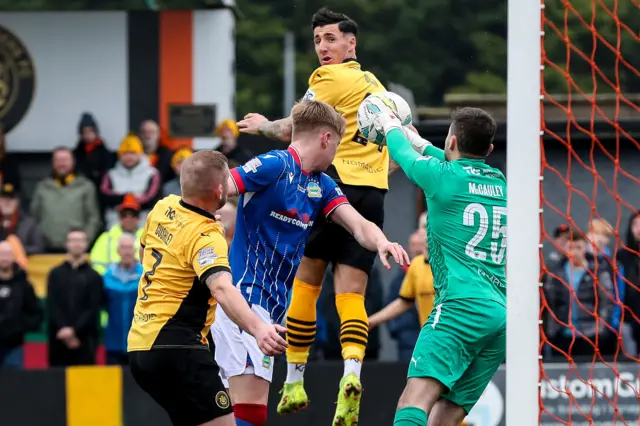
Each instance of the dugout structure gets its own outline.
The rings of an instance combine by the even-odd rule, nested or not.
[[[637,212],[640,189],[640,164],[625,162],[625,152],[640,152],[639,133],[640,108],[636,89],[640,87],[640,35],[638,31],[640,4],[639,0],[558,0],[536,1],[508,0],[508,110],[507,129],[508,229],[507,279],[508,323],[507,327],[506,424],[528,426],[542,424],[571,425],[638,424],[638,404],[630,410],[623,409],[620,400],[639,395],[638,356],[626,349],[621,326],[578,303],[571,307],[585,311],[618,337],[617,350],[610,358],[598,354],[598,339],[585,339],[595,351],[587,362],[577,362],[571,351],[551,350],[565,362],[552,367],[542,361],[542,352],[550,343],[545,321],[569,329],[576,340],[586,338],[572,323],[558,317],[546,299],[542,279],[551,269],[542,252],[551,246],[554,250],[552,228],[544,221],[552,216],[587,236],[589,224],[573,219],[579,215],[576,209],[587,209],[589,219],[607,219],[614,227],[610,254],[601,253],[615,274],[619,273],[619,256],[622,252],[640,259],[637,247],[627,247],[626,235],[628,218]],[[596,297],[607,297],[622,313],[622,323],[638,324],[640,315],[627,305],[616,282],[612,290]],[[544,196],[548,180],[566,188],[567,202],[561,206]],[[552,145],[566,151],[566,165],[553,167],[544,158]],[[541,396],[551,392],[563,401],[563,413],[551,412]],[[588,103],[590,112],[586,117],[576,117],[577,102]],[[640,290],[637,283],[625,278],[626,294]],[[551,56],[544,47],[562,44],[561,55]],[[566,280],[561,280],[565,292],[576,302],[575,292]],[[636,191],[621,193],[617,184],[623,180]],[[552,118],[560,116],[565,128],[559,132]],[[604,200],[616,207],[604,214],[601,207]],[[613,107],[605,108],[599,100],[613,98]],[[597,276],[593,276],[595,288],[603,288]],[[606,168],[595,157],[609,159]],[[580,170],[581,181],[576,181],[573,170]],[[563,81],[564,90],[558,90],[558,81]],[[605,137],[613,143],[602,143]]]

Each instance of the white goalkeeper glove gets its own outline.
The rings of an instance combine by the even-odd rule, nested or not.
[[[424,139],[418,134],[410,129],[406,127],[403,130],[407,138],[410,142],[415,151],[420,155],[423,155],[425,150],[428,145],[433,145],[428,140]]]
[[[387,135],[390,130],[396,129],[403,130],[401,121],[393,114],[394,113],[381,111],[373,120],[373,125],[377,132],[382,134]]]

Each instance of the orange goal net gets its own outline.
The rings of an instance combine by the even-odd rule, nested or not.
[[[540,412],[540,425],[639,425],[640,394],[640,197],[640,0],[548,0],[543,4],[541,28],[541,191]]]

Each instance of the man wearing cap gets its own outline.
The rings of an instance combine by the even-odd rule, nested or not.
[[[77,171],[89,179],[97,186],[100,184],[103,175],[113,166],[115,159],[113,152],[109,151],[100,135],[98,125],[93,115],[88,112],[84,112],[81,117],[78,127],[79,140],[73,152],[75,159]]]
[[[181,196],[180,177],[180,172],[183,161],[194,153],[190,148],[182,148],[177,150],[173,157],[171,161],[171,165],[175,174],[175,178],[167,182],[163,186],[163,196],[176,195]]]
[[[118,252],[118,243],[124,234],[129,234],[133,236],[135,240],[135,255],[137,260],[139,258],[138,249],[141,235],[143,230],[140,224],[140,206],[133,196],[129,195],[124,197],[123,203],[118,206],[119,222],[100,235],[93,247],[90,254],[92,266],[101,276],[106,272],[110,265],[120,262],[121,258]]]
[[[144,153],[142,142],[135,134],[131,133],[121,142],[118,152],[118,161],[114,168],[110,169],[104,177],[100,189],[106,209],[105,218],[107,229],[118,223],[119,217],[117,206],[123,203],[125,195],[132,194],[140,205],[140,219],[144,222],[148,213],[160,196],[161,180],[158,170],[153,167]]]
[[[43,253],[45,250],[44,239],[36,221],[23,210],[20,205],[20,200],[13,184],[9,183],[5,183],[0,186],[0,218],[2,229],[5,235],[15,235],[22,244],[27,255],[38,253]]]

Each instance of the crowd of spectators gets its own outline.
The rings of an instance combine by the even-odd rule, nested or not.
[[[109,364],[126,364],[126,338],[132,318],[139,280],[143,272],[138,253],[140,239],[146,216],[157,200],[171,194],[180,195],[179,177],[182,164],[193,152],[188,146],[172,150],[162,143],[159,125],[150,119],[142,122],[138,131],[124,136],[114,153],[100,136],[98,123],[90,113],[83,113],[78,126],[78,140],[74,148],[58,147],[52,151],[51,173],[39,182],[28,198],[21,192],[23,187],[17,163],[5,149],[4,135],[0,128],[0,367],[20,367],[25,335],[41,328],[44,321],[48,338],[49,364],[55,366],[95,363],[97,347],[103,336]],[[595,219],[589,224],[586,233],[561,226],[555,231],[552,251],[546,256],[542,304],[547,307],[544,321],[546,344],[542,352],[549,359],[566,360],[568,352],[574,357],[593,356],[596,347],[601,355],[610,356],[618,352],[636,358],[639,349],[640,333],[640,214],[629,217],[625,243],[613,250],[614,230],[605,220]],[[432,306],[433,294],[414,294],[410,301],[406,296],[409,278],[406,269],[396,269],[389,291],[384,292],[380,274],[374,269],[367,287],[367,311],[372,315],[386,305],[402,309],[386,309],[396,312],[386,325],[397,346],[398,360],[408,361],[421,328],[424,306]],[[328,272],[319,302],[317,336],[312,352],[314,359],[340,359],[339,322],[335,307],[331,271]],[[65,259],[48,273],[46,306],[42,307],[27,276],[29,255],[55,252]],[[217,149],[228,157],[231,167],[241,165],[252,157],[251,151],[237,143],[239,132],[234,120],[223,120],[215,130],[221,142]],[[428,265],[423,214],[409,240],[408,250],[412,258]],[[219,213],[230,244],[234,233],[237,201],[232,198]],[[379,330],[370,331],[367,358],[377,359],[380,348]],[[420,288],[414,273],[411,285]]]
[[[638,268],[640,264],[640,215],[636,213],[630,216],[626,234],[626,241],[614,242],[614,229],[606,220],[594,219],[588,224],[586,233],[565,225],[558,227],[554,233],[553,250],[548,253],[544,263],[543,289],[545,310],[543,321],[546,341],[542,354],[548,359],[565,360],[571,357],[575,359],[592,359],[596,354],[607,359],[615,356],[637,360],[640,340],[640,301]]]
[[[26,333],[40,330],[44,322],[48,343],[49,366],[63,366],[95,363],[98,344],[104,339],[108,364],[126,364],[126,339],[132,319],[138,284],[143,272],[139,259],[140,238],[147,215],[157,200],[171,194],[180,195],[179,177],[181,165],[192,153],[191,147],[179,147],[174,151],[161,142],[159,125],[150,119],[142,122],[137,133],[128,133],[113,152],[101,137],[97,120],[89,113],[83,113],[78,124],[78,140],[74,147],[57,147],[52,152],[50,174],[37,183],[31,194],[21,194],[22,182],[15,159],[5,152],[4,133],[0,134],[0,367],[20,367],[24,356],[23,349]],[[50,269],[46,282],[46,302],[43,307],[27,277],[29,255],[57,254],[62,262]],[[248,160],[251,154],[237,145],[238,130],[234,121],[226,120],[215,129],[222,141],[220,149],[238,163]],[[232,199],[219,213],[230,243],[235,229],[236,201]],[[28,209],[21,207],[25,200],[30,201]]]

